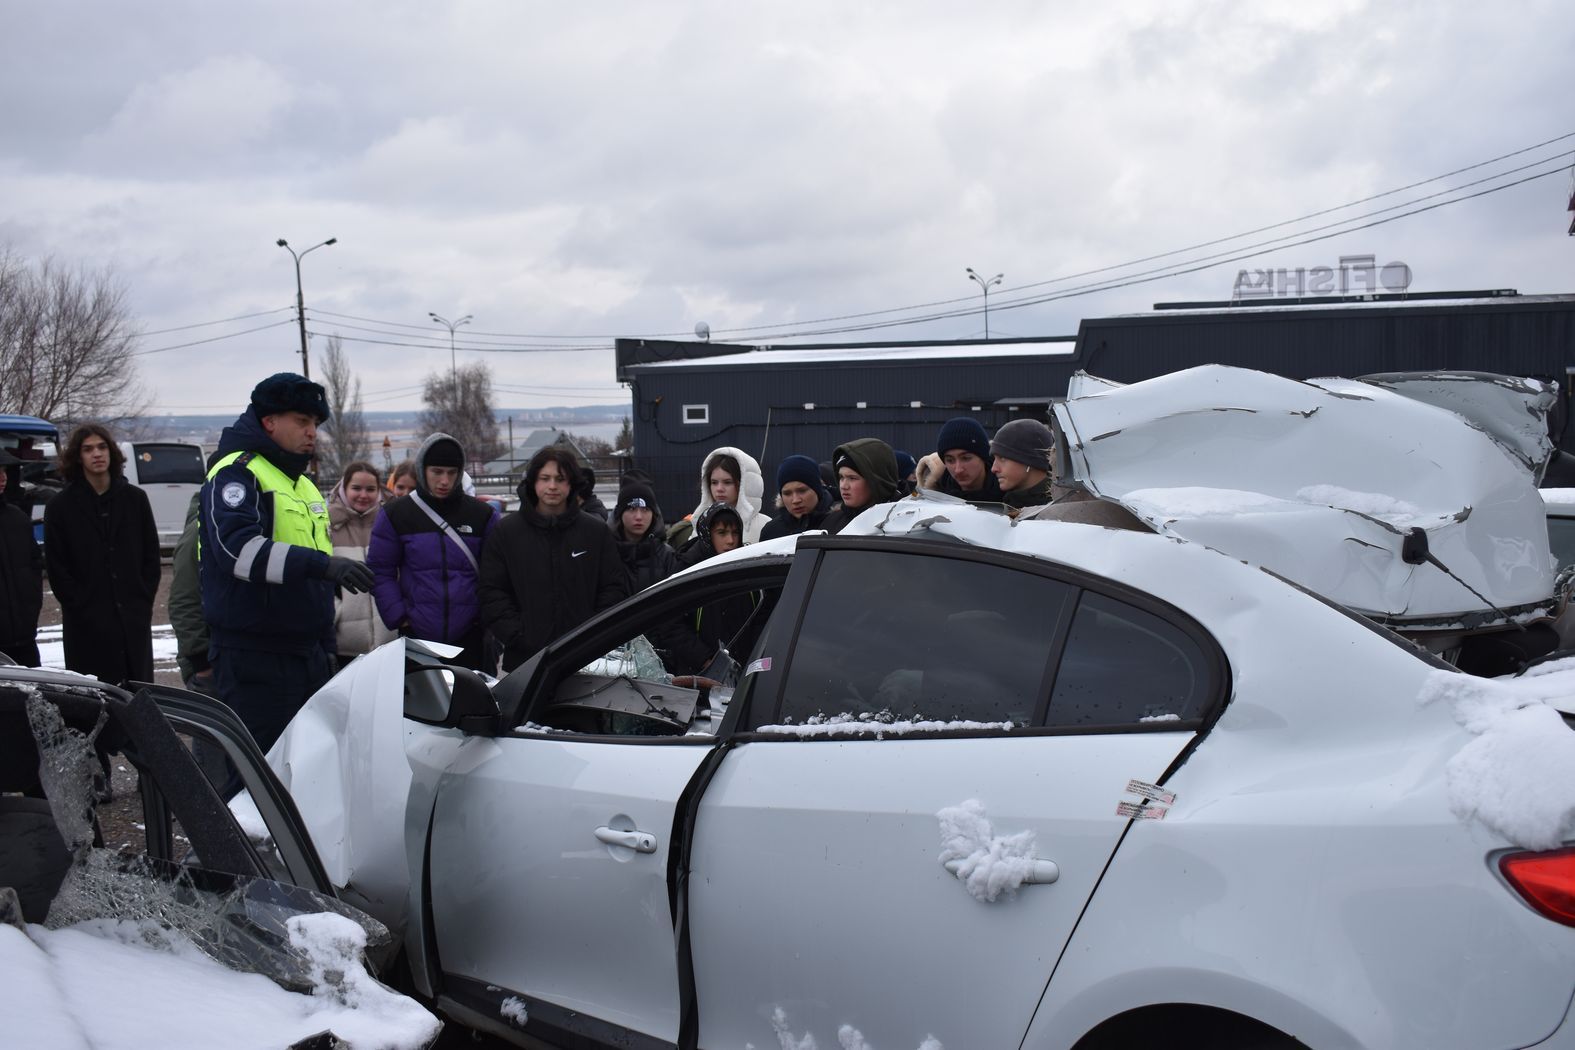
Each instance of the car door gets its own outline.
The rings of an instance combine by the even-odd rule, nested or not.
[[[863,539],[801,542],[798,559],[822,545],[801,623],[787,644],[770,644],[738,736],[704,791],[695,823],[688,902],[701,1047],[832,1045],[986,1047],[1017,1047],[1066,940],[1134,814],[1162,817],[1164,804],[1129,791],[1129,781],[1159,781],[1224,695],[1224,660],[1190,621],[1141,597],[1020,558],[934,542]]]
[[[477,1025],[485,1017],[500,1035],[519,1030],[552,1043],[673,1047],[679,1038],[681,990],[674,921],[673,848],[680,807],[693,777],[716,747],[726,685],[702,685],[664,673],[659,644],[710,602],[751,596],[756,612],[740,632],[738,645],[746,647],[771,618],[789,561],[776,558],[693,573],[642,593],[555,643],[497,687],[506,732],[469,738],[457,747],[411,752],[417,785],[434,784],[426,867],[429,919],[443,1002]]]

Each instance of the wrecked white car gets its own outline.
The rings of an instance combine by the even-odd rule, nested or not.
[[[338,900],[313,853],[295,807],[229,712],[201,703],[186,713],[188,695],[151,686],[134,695],[73,673],[23,669],[4,661],[0,668],[0,967],[0,1011],[7,1017],[3,1044],[21,1047],[81,1047],[165,1045],[427,1047],[438,1034],[441,1023],[417,1003],[377,982],[368,968],[387,968],[399,947],[385,925]],[[116,753],[137,767],[145,851],[105,849],[94,805],[103,787],[100,753]],[[259,851],[215,792],[198,761],[205,746],[213,756],[227,749],[255,799],[258,827],[272,829],[282,848]]]
[[[1075,497],[1019,519],[938,497],[871,507],[841,534],[772,541],[708,560],[580,626],[494,685],[402,640],[360,659],[308,704],[269,757],[296,799],[336,891],[398,932],[415,989],[453,1019],[523,1045],[1103,1049],[1139,1046],[1453,1048],[1575,1046],[1575,855],[1574,663],[1558,657],[1551,621],[1564,607],[1535,486],[1539,445],[1510,417],[1538,412],[1538,383],[1439,379],[1428,391],[1496,390],[1445,409],[1397,380],[1295,382],[1235,369],[1205,368],[1123,388],[1087,379],[1056,410],[1061,480]],[[670,677],[653,642],[675,618],[722,601],[748,601],[753,611],[702,676]]]

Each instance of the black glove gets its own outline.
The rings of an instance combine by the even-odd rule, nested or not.
[[[342,556],[330,556],[323,577],[348,593],[363,593],[369,591],[374,580],[373,572],[362,562]]]

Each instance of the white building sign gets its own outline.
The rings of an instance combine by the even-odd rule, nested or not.
[[[1412,282],[1412,269],[1404,262],[1392,262],[1376,267],[1374,255],[1340,256],[1338,267],[1316,266],[1311,268],[1240,270],[1235,281],[1231,300],[1324,295],[1369,294],[1406,291]]]

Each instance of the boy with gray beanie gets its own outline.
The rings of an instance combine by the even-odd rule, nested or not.
[[[1002,493],[1002,502],[1014,511],[1050,503],[1052,499],[1051,456],[1054,450],[1054,438],[1049,428],[1037,420],[1024,418],[1010,421],[998,430],[990,445],[993,458],[992,470]]]

